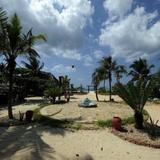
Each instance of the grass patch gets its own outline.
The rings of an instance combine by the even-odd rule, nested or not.
[[[107,127],[111,127],[112,125],[112,119],[107,119],[109,120],[98,120],[96,123],[98,126],[103,128]],[[129,116],[131,117],[121,119],[122,121],[122,125],[131,124],[135,123],[135,121],[134,116]],[[145,121],[147,121],[149,117],[149,115],[147,111],[145,110],[143,110],[144,120]]]
[[[133,116],[130,117],[122,119],[122,125],[131,124],[135,123],[135,120]]]
[[[98,120],[96,123],[98,126],[103,128],[106,127],[111,127],[112,125],[112,120],[110,119],[108,120]]]
[[[34,110],[34,116],[33,114],[34,121],[39,123],[43,125],[47,125],[52,127],[65,128],[70,128],[78,130],[84,127],[83,126],[83,125],[79,123],[74,122],[65,120],[60,120],[51,118],[47,116],[45,116],[40,114],[40,110],[44,107],[48,105],[46,104],[45,104]],[[94,124],[96,125],[103,128],[108,127],[112,127],[112,119],[107,119],[109,120],[99,120]],[[122,125],[131,124],[135,123],[134,116],[131,116],[127,118],[123,118],[122,121]],[[143,110],[144,120],[147,120],[149,116],[148,112],[145,110]]]
[[[98,120],[96,123],[98,126],[103,128],[106,127],[111,127],[112,125],[112,119],[107,119],[109,120]],[[133,116],[131,117],[130,117],[122,119],[122,125],[129,124],[133,124],[135,121]]]
[[[103,128],[108,127],[112,127],[112,119],[107,119],[109,120],[98,120],[96,123],[98,126]],[[130,117],[122,119],[122,125],[129,124],[133,124],[135,121],[133,116]]]

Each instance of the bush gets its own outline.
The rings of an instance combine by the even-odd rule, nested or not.
[[[98,90],[98,94],[105,95],[107,95],[109,93],[108,90],[107,90],[104,88],[99,88]]]

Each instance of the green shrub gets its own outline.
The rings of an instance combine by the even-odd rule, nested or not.
[[[122,119],[122,125],[131,124],[135,123],[135,120],[133,116],[131,117],[130,117]]]
[[[111,127],[112,125],[112,119],[107,119],[109,120],[98,120],[96,123],[97,125],[103,128],[106,127]],[[132,115],[131,117],[125,118],[122,119],[122,125],[131,124],[135,123],[134,117]]]
[[[110,119],[108,120],[98,120],[96,123],[97,125],[104,128],[105,127],[111,127],[112,125],[112,120]]]
[[[104,88],[99,88],[98,90],[98,94],[105,95],[107,95],[109,92]]]
[[[154,121],[150,116],[149,118],[150,122],[147,126],[148,133],[152,140],[153,139],[154,140],[156,138],[157,134],[157,130],[158,126],[157,125],[159,121],[160,120]]]

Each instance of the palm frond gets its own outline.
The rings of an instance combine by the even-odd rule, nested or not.
[[[134,110],[138,110],[136,111],[142,112],[144,105],[145,105],[150,94],[152,89],[152,82],[150,80],[146,80],[144,81],[140,80],[136,82],[130,82],[126,85],[124,85],[120,83],[117,84],[115,88],[117,94]]]
[[[4,31],[7,27],[8,23],[7,22],[8,18],[5,10],[4,11],[2,7],[0,7],[0,33],[4,32]]]

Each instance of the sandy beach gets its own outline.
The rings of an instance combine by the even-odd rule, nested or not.
[[[93,160],[111,160],[109,159],[118,160],[140,160],[152,160],[150,159],[159,160],[160,158],[160,150],[136,145],[121,139],[112,134],[108,129],[92,130],[80,130],[64,129],[52,128],[47,126],[43,126],[36,124],[20,126],[5,128],[1,127],[0,134],[0,159],[5,160],[32,160],[30,159],[37,160]],[[18,110],[24,111],[27,109],[33,109],[39,106],[37,102],[33,103],[33,98],[32,103],[20,105],[14,107],[14,113],[18,113]],[[159,106],[155,104],[153,105],[150,103],[146,105],[146,108],[152,116],[158,115],[156,118],[160,117]],[[80,96],[82,95],[77,95],[72,98],[70,103],[77,104],[79,100],[88,97],[93,100],[95,100],[95,96],[94,93],[89,93],[91,94]],[[2,110],[0,116],[7,115],[7,110]],[[100,96],[101,101],[108,98],[105,96]],[[121,101],[121,98],[115,96],[114,99]],[[41,100],[41,98],[38,99]]]

